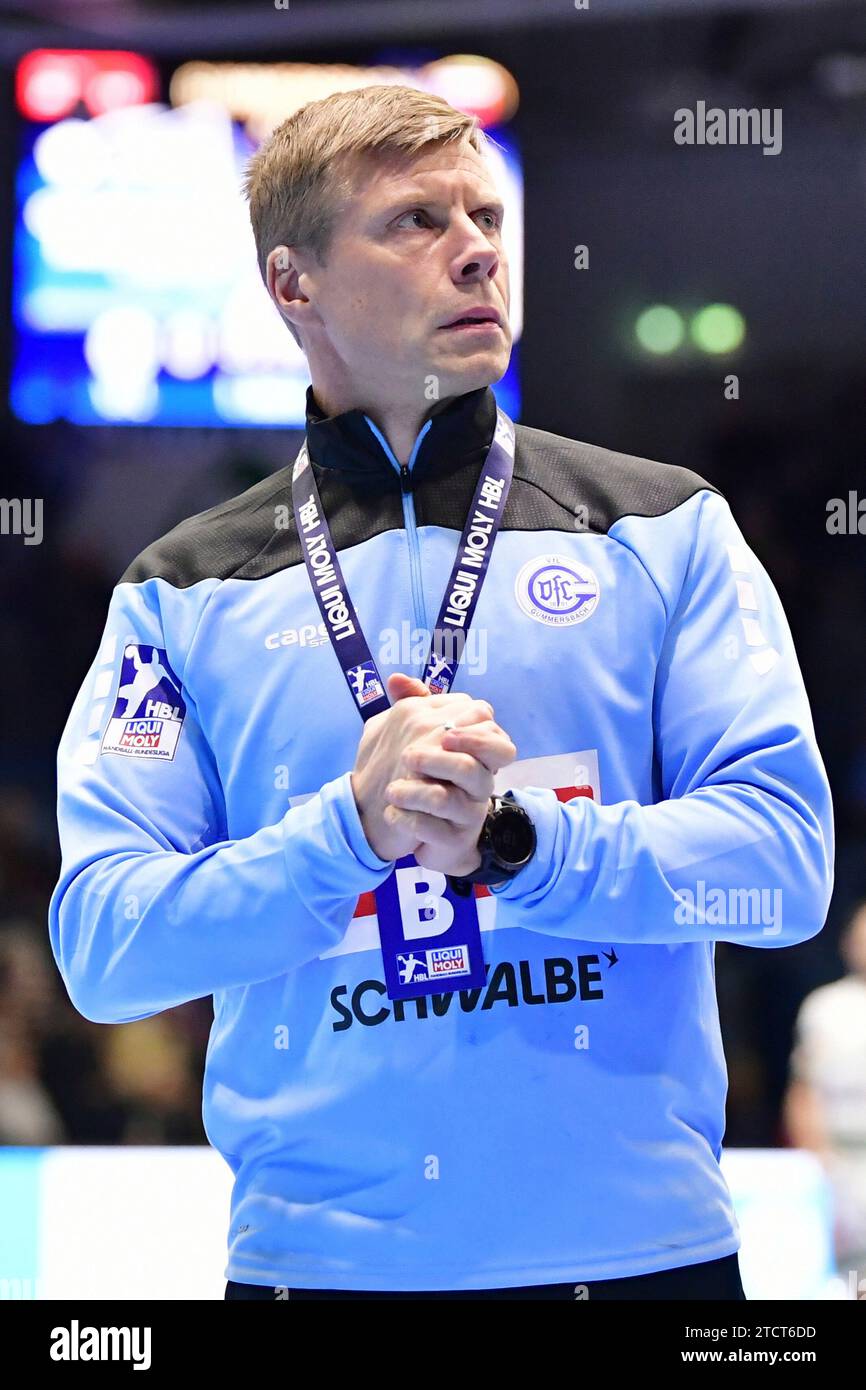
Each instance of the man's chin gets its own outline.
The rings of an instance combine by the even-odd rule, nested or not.
[[[489,351],[479,352],[467,355],[464,361],[456,362],[452,361],[447,364],[431,364],[428,375],[437,377],[439,386],[440,396],[463,394],[478,388],[491,385],[501,379],[507,370],[510,358],[510,352],[506,355]]]

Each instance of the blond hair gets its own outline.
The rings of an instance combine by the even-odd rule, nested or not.
[[[489,142],[476,117],[456,110],[444,98],[407,86],[386,84],[333,93],[325,98],[305,104],[281,123],[250,158],[243,175],[243,194],[248,200],[260,274],[267,284],[267,256],[276,245],[296,246],[312,251],[321,266],[326,264],[341,207],[353,192],[353,178],[367,154],[399,161],[435,144],[464,139],[483,157],[487,152]],[[294,338],[301,345],[295,326],[288,324]]]

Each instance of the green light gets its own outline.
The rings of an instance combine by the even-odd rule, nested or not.
[[[705,352],[713,354],[722,354],[731,352],[740,347],[744,339],[746,330],[745,320],[738,310],[730,305],[718,303],[709,305],[700,310],[692,320],[690,327],[691,337],[698,348]]]
[[[685,335],[685,328],[682,317],[674,308],[660,304],[649,307],[640,313],[635,325],[635,333],[639,343],[646,351],[659,355],[671,353],[679,347]]]

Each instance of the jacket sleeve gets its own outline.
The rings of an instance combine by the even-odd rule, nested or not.
[[[560,804],[552,790],[531,787],[514,793],[535,821],[539,843],[533,860],[506,885],[495,889],[499,921],[550,935],[605,942],[672,943],[715,939],[764,947],[786,946],[815,936],[824,924],[833,886],[834,825],[830,792],[788,623],[767,571],[746,544],[725,499],[705,488],[696,500],[697,519],[683,580],[666,606],[667,619],[657,667],[653,704],[653,735],[660,796],[652,805],[630,800],[604,806],[582,796]]]
[[[375,855],[363,832],[347,771],[275,823],[241,839],[228,838],[224,800],[214,757],[200,726],[194,700],[178,673],[178,651],[187,650],[190,634],[181,631],[177,593],[158,579],[142,584],[118,583],[112,596],[102,643],[75,700],[57,751],[58,825],[62,857],[60,875],[48,906],[51,948],[73,1004],[89,1020],[108,1023],[133,1021],[223,989],[281,976],[333,946],[344,936],[360,893],[378,886],[394,866]],[[163,741],[163,754],[104,751],[147,739]],[[130,727],[126,720],[137,713],[146,716]],[[180,718],[162,721],[170,711]]]

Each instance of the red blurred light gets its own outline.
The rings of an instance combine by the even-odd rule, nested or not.
[[[92,117],[120,107],[143,104],[155,99],[158,89],[157,73],[151,63],[140,55],[124,51],[88,50],[57,50],[39,49],[27,54],[18,65],[16,80],[16,98],[19,111],[28,119],[42,123],[52,122],[70,114],[81,101]]]

